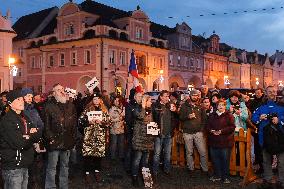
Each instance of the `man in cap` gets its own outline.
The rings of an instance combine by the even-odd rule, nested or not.
[[[59,84],[54,84],[52,92],[53,90],[52,96],[46,104],[44,111],[44,137],[47,143],[48,159],[46,174],[45,187],[47,189],[56,188],[55,179],[56,172],[56,168],[59,158],[60,162],[59,185],[60,189],[68,189],[68,178],[69,162],[70,150],[75,146],[76,134],[76,123],[77,121],[75,107],[73,103],[67,100],[64,88]]]
[[[9,111],[6,114],[2,119],[0,123],[0,139],[2,171],[2,176],[4,180],[4,189],[27,189],[28,179],[28,167],[32,164],[34,157],[33,143],[37,143],[41,135],[41,133],[38,129],[34,128],[31,121],[25,115],[21,114],[24,109],[24,101],[20,90],[12,90],[7,95],[7,102],[10,107]]]
[[[180,119],[182,123],[184,141],[185,141],[186,152],[187,164],[188,169],[191,175],[194,168],[194,162],[193,155],[194,143],[197,148],[200,156],[202,170],[207,174],[208,172],[207,157],[207,153],[205,139],[203,132],[202,132],[206,117],[206,112],[198,105],[199,91],[195,89],[194,89],[190,91],[190,98],[181,106],[180,113]]]

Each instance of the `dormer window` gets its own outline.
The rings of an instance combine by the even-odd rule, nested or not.
[[[139,27],[136,27],[136,39],[140,39],[140,41],[143,37],[143,29]]]
[[[73,35],[75,33],[74,26],[71,22],[69,25],[68,23],[65,27],[65,35]]]

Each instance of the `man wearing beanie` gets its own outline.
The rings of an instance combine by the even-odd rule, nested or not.
[[[190,93],[190,98],[181,106],[180,113],[180,119],[182,123],[184,142],[185,140],[185,142],[187,165],[189,173],[192,174],[194,167],[193,153],[194,145],[194,143],[197,148],[200,156],[201,166],[202,170],[208,175],[207,154],[205,139],[204,135],[202,131],[205,123],[204,122],[206,119],[206,112],[198,105],[199,91],[195,89],[193,89]]]
[[[0,146],[1,154],[2,172],[2,176],[4,180],[4,189],[27,189],[28,179],[28,167],[32,164],[34,157],[33,143],[37,143],[41,135],[41,134],[37,129],[33,127],[32,123],[29,118],[22,114],[22,112],[24,109],[24,101],[20,90],[12,90],[7,95],[7,101],[10,109],[3,118],[0,123]]]
[[[55,84],[52,91],[52,95],[50,99],[46,104],[44,111],[44,137],[47,144],[48,158],[47,168],[46,172],[45,189],[51,189],[56,188],[55,177],[58,160],[60,161],[59,180],[59,189],[68,189],[69,159],[70,154],[70,150],[74,148],[76,139],[76,131],[77,115],[74,104],[67,100],[67,96],[63,87],[59,84]]]

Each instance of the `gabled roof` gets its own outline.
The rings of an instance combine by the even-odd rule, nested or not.
[[[166,35],[168,35],[175,32],[176,31],[175,28],[171,28],[167,26],[158,24],[153,22],[151,22],[150,29],[151,33],[152,31],[152,36],[156,38],[166,39]]]
[[[17,34],[17,36],[13,39],[16,40],[20,40],[25,39],[35,30],[50,13],[54,8],[58,8],[57,7],[53,7],[51,8],[45,9],[38,12],[23,16],[18,20],[17,21],[12,27]]]

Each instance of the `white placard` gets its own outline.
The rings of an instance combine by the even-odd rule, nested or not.
[[[65,91],[69,98],[72,97],[70,98],[75,98],[76,94],[76,90],[70,88],[66,88]]]
[[[95,76],[92,80],[90,80],[86,85],[85,83],[86,87],[90,90],[88,91],[93,91],[94,88],[99,85],[99,82]]]
[[[153,186],[153,182],[151,174],[150,169],[145,167],[142,167],[142,174],[144,182],[145,189],[146,188],[152,188]]]
[[[151,123],[147,124],[147,134],[154,135],[159,135],[160,129],[158,127],[157,123],[153,122],[149,122]]]
[[[97,120],[102,121],[103,117],[102,111],[89,111],[91,112],[87,112],[88,120],[88,121]]]

